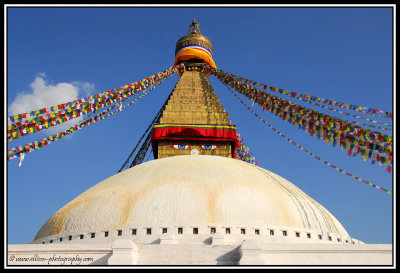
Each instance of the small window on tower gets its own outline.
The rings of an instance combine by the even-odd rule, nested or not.
[[[136,235],[137,231],[136,229],[132,229],[132,235]]]
[[[178,229],[178,234],[183,234],[183,229],[184,228],[180,227]]]
[[[231,232],[230,228],[226,228],[225,231],[226,234],[231,234]]]
[[[259,235],[260,234],[259,229],[255,229],[255,235]]]
[[[163,228],[162,230],[162,234],[168,233],[167,232],[167,228]]]
[[[118,230],[117,236],[122,236],[122,230]]]
[[[241,234],[246,234],[246,231],[243,227],[241,230]]]
[[[274,230],[270,230],[270,235],[273,236],[274,234]]]
[[[215,227],[211,227],[211,234],[215,234],[216,232],[216,228]]]
[[[149,235],[151,235],[151,228],[147,228],[146,230],[146,234]]]
[[[282,231],[283,236],[287,236],[287,231],[285,230]]]
[[[198,228],[196,227],[197,228],[193,228],[193,234],[198,234]]]

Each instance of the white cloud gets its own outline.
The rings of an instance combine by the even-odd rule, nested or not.
[[[93,91],[95,88],[93,83],[85,82],[73,81],[72,84],[80,88],[81,91],[83,91],[82,97],[86,97],[90,95],[91,91]]]
[[[87,82],[81,82],[75,81],[71,83],[65,83],[49,84],[45,73],[38,73],[38,75],[30,85],[31,90],[28,92],[23,92],[18,94],[13,102],[9,106],[9,115],[13,115],[30,112],[36,110],[72,101],[89,95],[94,89],[94,84]],[[66,130],[82,119],[83,118],[77,118],[42,131],[49,135],[57,133]]]

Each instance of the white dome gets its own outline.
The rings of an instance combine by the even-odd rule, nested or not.
[[[164,158],[143,163],[111,177],[92,187],[67,204],[52,216],[42,227],[36,235],[35,240],[59,234],[75,233],[79,231],[112,229],[123,226],[192,226],[198,224],[218,224],[226,226],[271,226],[304,230],[313,230],[323,234],[333,233],[345,238],[350,238],[346,231],[336,218],[317,202],[284,178],[267,170],[239,160],[224,157],[199,155],[194,157],[189,155]]]

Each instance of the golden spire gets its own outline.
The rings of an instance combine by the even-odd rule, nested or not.
[[[236,148],[239,144],[235,126],[230,121],[228,116],[207,79],[206,69],[201,65],[205,63],[216,68],[211,51],[211,42],[201,34],[198,24],[194,18],[188,29],[188,33],[176,42],[175,61],[174,65],[185,63],[185,68],[181,71],[180,78],[167,102],[159,122],[153,126],[152,139],[153,154],[155,159],[182,155],[212,155],[228,157],[236,157]]]
[[[153,128],[153,153],[155,159],[173,156],[197,154],[202,155],[213,155],[233,158],[235,151],[237,138],[235,126],[231,124],[228,116],[211,86],[209,82],[202,72],[198,70],[185,70],[175,87],[162,114],[159,124],[155,124]]]

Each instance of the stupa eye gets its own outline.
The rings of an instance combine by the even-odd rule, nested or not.
[[[208,150],[213,150],[219,147],[216,145],[201,145],[201,147],[200,145],[201,149]]]
[[[178,144],[170,146],[175,149],[181,150],[185,150],[190,148],[190,145],[181,145]]]

